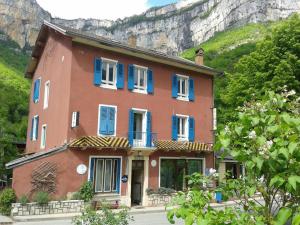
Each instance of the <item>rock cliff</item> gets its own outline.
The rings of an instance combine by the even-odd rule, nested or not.
[[[137,45],[153,49],[175,55],[184,50],[199,44],[213,36],[217,32],[222,31],[231,27],[240,26],[249,23],[254,23],[278,20],[286,17],[295,12],[300,12],[300,0],[194,0],[187,4],[182,1],[176,4],[172,4],[161,7],[152,8],[142,14],[115,21],[106,20],[86,19],[65,20],[60,18],[53,18],[50,13],[41,8],[35,0],[0,0],[0,30],[8,35],[22,47],[30,48],[34,43],[41,24],[45,20],[104,36],[121,41],[126,42],[129,35],[134,34],[137,36]]]

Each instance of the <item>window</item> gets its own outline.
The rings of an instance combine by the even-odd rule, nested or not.
[[[73,112],[72,115],[71,129],[72,128],[74,128],[79,126],[79,118],[80,114],[77,110],[77,112]]]
[[[134,68],[134,90],[142,92],[147,93],[147,68],[136,66]]]
[[[36,103],[39,101],[40,88],[41,78],[37,79],[34,81],[33,99],[33,102]]]
[[[169,158],[161,158],[160,165],[160,187],[171,188],[177,191],[179,191],[183,190],[187,188],[186,175],[190,175],[196,172],[203,173],[203,159],[189,159]]]
[[[36,141],[38,138],[38,130],[39,116],[38,117],[37,115],[33,117],[32,120],[31,136],[31,140]]]
[[[102,59],[102,69],[101,86],[108,87],[116,87],[116,72],[117,62],[115,61],[110,60],[106,59]]]
[[[41,136],[41,149],[44,149],[46,145],[46,134],[47,126],[45,123],[42,127]]]
[[[48,81],[45,83],[44,98],[44,107],[43,107],[44,109],[48,108],[49,97],[50,85],[50,81]]]
[[[188,79],[189,81],[188,77],[179,75],[177,75],[177,84],[178,82],[177,86],[178,98],[184,99],[188,99]]]
[[[104,135],[115,136],[116,134],[116,119],[117,107],[115,106],[104,105],[100,105],[99,108],[99,118],[98,131],[98,135]]]
[[[120,166],[120,159],[110,158],[97,158],[91,160],[95,160],[94,167],[91,171],[94,171],[94,175],[95,179],[94,182],[95,192],[119,192],[120,172],[121,167]]]
[[[184,116],[177,116],[177,134],[178,140],[187,140],[188,138],[188,117]]]

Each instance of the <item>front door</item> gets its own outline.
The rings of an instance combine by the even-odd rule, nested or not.
[[[133,206],[136,205],[141,205],[143,196],[143,191],[144,173],[144,160],[133,160],[132,163],[132,171],[131,190],[131,203]]]

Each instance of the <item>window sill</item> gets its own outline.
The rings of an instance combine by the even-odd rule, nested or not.
[[[188,97],[177,97],[176,99],[178,100],[185,101],[189,101]]]
[[[111,135],[99,134],[100,133],[96,134],[100,137],[116,137],[116,133]]]
[[[146,90],[133,89],[132,92],[143,94],[148,94]]]
[[[110,89],[117,90],[117,87],[114,85],[101,84],[100,87],[103,88]]]
[[[181,142],[187,142],[188,140],[188,138],[178,138],[178,141]]]

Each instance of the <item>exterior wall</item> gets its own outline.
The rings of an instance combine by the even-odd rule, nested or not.
[[[128,126],[129,109],[133,108],[148,109],[152,114],[152,132],[158,134],[158,139],[167,140],[171,140],[171,118],[172,114],[181,114],[193,116],[195,119],[195,140],[209,143],[213,143],[212,122],[213,93],[212,83],[213,85],[212,77],[203,75],[169,66],[151,62],[141,59],[81,45],[73,43],[72,77],[71,82],[71,91],[69,121],[71,116],[71,111],[80,111],[80,124],[78,128],[72,129],[69,126],[68,140],[84,135],[97,135],[98,121],[98,108],[99,104],[117,105],[117,129],[116,136],[127,136]],[[103,57],[116,60],[124,64],[124,89],[113,90],[94,86],[93,82],[94,70],[94,57]],[[142,94],[132,92],[127,89],[128,69],[128,64],[135,64],[148,67],[153,70],[154,88],[154,94]],[[195,91],[195,102],[190,102],[178,100],[172,98],[172,74],[176,73],[193,76]]]
[[[83,175],[77,174],[76,169],[78,165],[84,163],[87,167],[89,164],[89,155],[123,156],[122,161],[122,174],[125,174],[126,164],[124,157],[127,153],[125,151],[97,150],[87,150],[83,151],[74,149],[75,150],[66,150],[48,157],[39,159],[29,163],[24,164],[13,169],[13,181],[12,186],[15,191],[18,198],[24,194],[30,196],[31,187],[31,175],[34,169],[39,166],[43,162],[49,162],[56,163],[58,169],[57,172],[57,181],[56,192],[54,195],[55,198],[60,198],[66,196],[70,192],[74,192],[78,191],[82,183],[88,180],[88,171]],[[125,195],[126,184],[122,184],[121,188],[122,192],[122,195]]]
[[[39,62],[35,73],[32,79],[32,83],[29,108],[30,107],[29,113],[26,148],[26,153],[36,152],[40,151],[41,138],[41,129],[43,124],[47,124],[47,134],[45,151],[56,146],[60,146],[67,141],[67,129],[69,124],[68,117],[70,86],[70,78],[72,54],[71,50],[72,46],[72,42],[70,39],[54,33],[50,33],[43,53]],[[31,120],[34,115],[39,115],[38,139],[35,141],[30,141],[31,124]],[[41,78],[40,93],[38,103],[34,103],[32,99],[34,83],[37,78]],[[43,109],[44,101],[44,96],[45,82],[49,80],[50,82],[50,95],[47,109]]]

